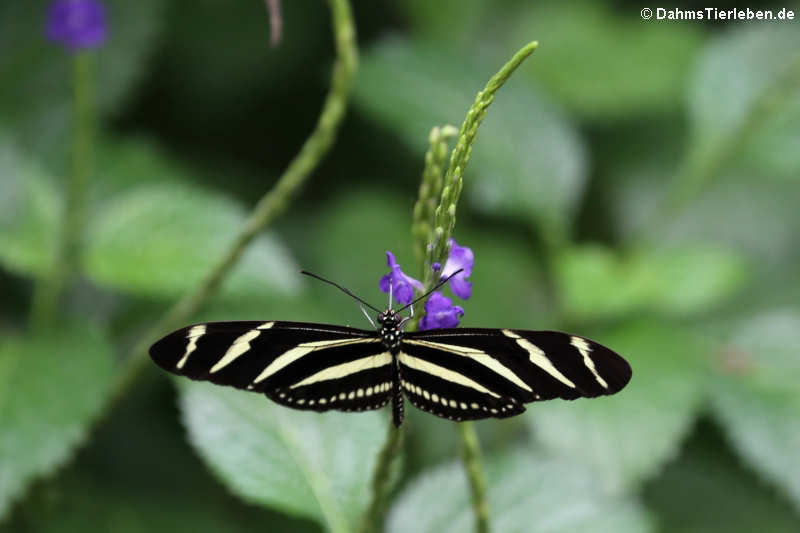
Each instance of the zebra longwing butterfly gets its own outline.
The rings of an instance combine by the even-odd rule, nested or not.
[[[508,329],[462,328],[404,332],[403,327],[408,318],[399,313],[426,295],[397,311],[390,307],[381,312],[339,285],[309,273],[302,272],[332,284],[378,312],[376,331],[333,325],[280,321],[211,322],[184,327],[162,338],[150,347],[151,359],[165,370],[179,375],[261,393],[280,404],[297,409],[355,411],[378,409],[391,402],[394,424],[399,427],[404,417],[404,395],[418,409],[455,421],[509,417],[525,411],[524,403],[559,398],[570,399],[614,394],[624,388],[633,374],[627,361],[608,348],[583,337],[560,332]]]

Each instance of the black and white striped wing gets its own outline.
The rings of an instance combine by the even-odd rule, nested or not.
[[[150,348],[151,358],[165,370],[197,380],[206,380],[219,384],[262,393],[278,403],[298,409],[356,411],[379,408],[390,400],[392,358],[374,332],[332,325],[274,321],[262,322],[223,322],[199,324],[180,329],[162,338]]]
[[[492,417],[502,418],[519,414],[525,410],[524,403],[556,398],[571,399],[614,394],[623,388],[631,378],[632,372],[627,362],[616,353],[601,345],[585,338],[560,332],[475,328],[430,330],[405,334],[399,355],[401,382],[405,394],[416,407],[439,416],[456,420],[465,420]]]

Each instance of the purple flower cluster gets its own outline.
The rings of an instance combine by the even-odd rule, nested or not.
[[[421,291],[425,289],[421,282],[405,274],[401,269],[400,265],[396,262],[394,254],[387,250],[387,263],[391,270],[390,272],[382,277],[379,283],[379,287],[382,292],[388,293],[391,286],[393,299],[403,304],[408,304],[414,299],[414,288]]]
[[[56,0],[49,6],[45,31],[47,38],[66,47],[71,51],[76,51],[80,49],[98,47],[104,43],[107,35],[106,13],[105,6],[97,0]]]
[[[451,252],[443,268],[438,262],[433,265],[434,272],[440,272],[439,279],[444,279],[460,269],[463,270],[449,280],[449,284],[454,294],[462,299],[468,299],[471,295],[472,283],[466,280],[471,274],[474,263],[474,254],[470,248],[459,246],[455,240],[450,239]],[[425,315],[420,322],[419,329],[424,330],[456,327],[464,313],[463,308],[453,304],[451,299],[437,291],[432,293],[425,303]],[[381,278],[379,285],[381,291],[388,293],[391,286],[393,298],[399,302],[408,305],[414,298],[414,289],[424,290],[422,283],[406,274],[402,271],[393,254],[387,251],[387,263],[390,268],[390,272]]]

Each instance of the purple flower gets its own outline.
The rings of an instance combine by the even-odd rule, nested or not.
[[[387,250],[387,264],[391,269],[390,273],[382,277],[379,284],[380,290],[385,293],[389,292],[390,283],[392,288],[392,293],[394,300],[403,304],[409,304],[414,298],[414,288],[423,291],[424,287],[421,282],[403,273],[393,254]]]
[[[462,299],[469,299],[471,293],[472,283],[465,279],[471,275],[474,264],[474,254],[470,248],[459,246],[454,239],[450,239],[451,247],[450,254],[444,266],[440,279],[443,279],[460,269],[464,270],[449,280],[449,284],[454,294]]]
[[[45,32],[48,39],[63,45],[71,51],[75,51],[79,49],[101,46],[106,39],[107,31],[105,6],[97,0],[55,0],[49,7]]]
[[[426,330],[442,328],[452,328],[458,326],[460,317],[464,315],[464,310],[459,306],[453,306],[451,300],[438,291],[430,295],[425,304],[425,315],[420,322],[419,326],[419,330]]]

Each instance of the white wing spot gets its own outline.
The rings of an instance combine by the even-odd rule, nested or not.
[[[591,371],[600,385],[607,389],[609,384],[600,376],[596,369],[594,362],[590,357],[590,354],[592,350],[590,345],[585,339],[575,336],[571,336],[571,345],[575,347],[579,351],[583,358],[584,365]]]
[[[188,358],[197,348],[197,342],[206,332],[206,325],[203,324],[192,327],[188,332],[186,338],[190,340],[187,345],[185,353],[177,364],[175,368],[182,369]]]
[[[501,332],[506,336],[515,340],[517,344],[528,352],[530,361],[544,370],[553,377],[560,381],[571,388],[576,388],[575,384],[560,372],[545,355],[544,351],[526,339],[521,337],[510,330],[504,329]],[[528,390],[532,392],[530,388]]]
[[[210,369],[210,373],[214,373],[231,363],[240,356],[250,350],[250,342],[259,336],[261,332],[258,328],[247,332],[237,338],[228,349],[222,358]]]

